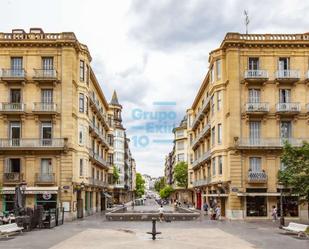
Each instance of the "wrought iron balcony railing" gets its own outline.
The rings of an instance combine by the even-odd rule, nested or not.
[[[194,181],[193,184],[194,187],[197,187],[206,185],[210,183],[211,182],[211,178],[209,177],[207,177],[207,178]]]
[[[36,183],[39,184],[51,184],[55,183],[55,174],[53,173],[38,173],[35,175]]]
[[[23,174],[19,172],[6,172],[4,173],[3,174],[3,182],[6,183],[17,183],[22,181],[23,179]]]
[[[57,112],[57,104],[55,103],[48,103],[40,102],[37,102],[33,103],[33,112]]]
[[[26,77],[26,73],[24,69],[2,69],[1,77],[7,79],[24,79]]]
[[[57,71],[54,69],[34,69],[34,77],[35,79],[39,79],[43,80],[45,79],[47,80],[52,79],[57,79]]]
[[[300,78],[300,74],[299,70],[279,70],[275,72],[276,79],[298,79]]]
[[[288,102],[290,103],[277,103],[276,107],[276,111],[279,112],[291,112],[295,113],[296,112],[300,112],[301,109],[300,104],[301,103],[292,102]]]
[[[7,148],[23,148],[21,149],[30,148],[61,148],[65,146],[65,139],[61,138],[45,139],[24,139],[20,138],[22,139],[0,139],[0,149]]]
[[[24,112],[26,107],[27,106],[23,103],[1,103],[0,106],[0,111],[3,112]]]
[[[205,126],[195,139],[193,140],[191,145],[193,146],[191,147],[195,147],[200,140],[210,131],[210,125],[209,123],[205,125]]]
[[[268,71],[266,70],[246,70],[244,76],[245,79],[267,79],[268,77]]]
[[[258,172],[250,171],[248,173],[248,182],[251,183],[265,183],[267,180],[267,174],[263,171]]]
[[[254,103],[250,102],[245,104],[245,108],[246,112],[250,113],[255,112],[255,113],[260,112],[262,113],[269,112],[269,104],[265,102]]]
[[[240,138],[237,142],[237,146],[244,147],[282,147],[285,143],[286,142],[290,143],[293,146],[301,146],[303,143],[303,141],[309,141],[309,138]]]

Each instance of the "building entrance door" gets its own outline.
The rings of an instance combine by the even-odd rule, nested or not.
[[[202,201],[201,192],[197,192],[199,193],[196,193],[197,200],[196,207],[197,209],[201,209],[201,203]]]
[[[83,199],[81,197],[81,191],[79,191],[81,190],[77,191],[77,218],[83,218]]]

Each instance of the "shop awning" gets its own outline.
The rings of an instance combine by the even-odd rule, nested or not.
[[[202,194],[203,197],[228,197],[228,194]]]
[[[112,196],[107,193],[104,192],[103,195],[107,198],[112,198]]]
[[[246,196],[252,197],[259,196],[280,196],[280,193],[276,192],[260,192],[252,193],[244,192],[241,192],[237,193],[237,196],[241,196],[239,197]]]
[[[47,193],[52,194],[57,194],[58,192],[58,187],[26,187],[25,193],[28,194],[43,194]],[[15,187],[3,187],[2,190],[2,194],[15,194]]]

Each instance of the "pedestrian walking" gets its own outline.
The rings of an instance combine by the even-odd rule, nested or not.
[[[272,214],[271,212],[273,222],[275,222],[276,221],[278,217],[277,210],[276,206],[272,206]]]
[[[220,220],[221,218],[221,209],[219,205],[218,205],[215,210],[215,216],[216,214],[215,219]]]
[[[203,208],[206,216],[207,214],[208,216],[208,204],[206,202],[203,204]]]
[[[160,222],[162,222],[164,217],[164,210],[163,205],[161,205],[158,210],[159,210],[159,216]]]
[[[177,210],[177,202],[175,200],[173,204],[174,212],[178,211]]]
[[[214,219],[213,218],[213,215],[214,211],[212,207],[209,208],[209,214],[208,212],[210,220]]]

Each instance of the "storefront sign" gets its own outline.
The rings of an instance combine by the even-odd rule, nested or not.
[[[232,187],[231,190],[233,192],[238,192],[240,190],[236,187]]]
[[[64,190],[69,190],[70,188],[70,186],[66,186],[68,185],[64,186],[63,187]]]

